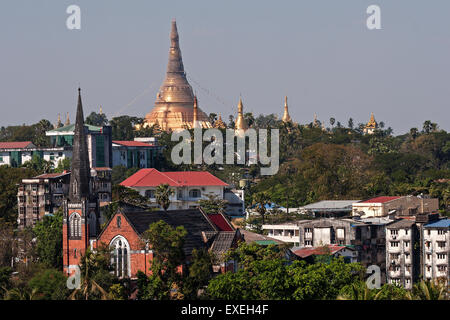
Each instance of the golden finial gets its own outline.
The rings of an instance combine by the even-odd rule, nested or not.
[[[102,110],[102,106],[100,104],[100,108],[99,113],[101,116],[103,114]]]
[[[193,128],[199,128],[201,127],[198,121],[198,101],[196,96],[194,96],[193,114]]]
[[[219,115],[218,120],[217,119],[214,123],[214,127],[217,128],[222,129],[226,129],[226,126],[221,117],[221,115]]]

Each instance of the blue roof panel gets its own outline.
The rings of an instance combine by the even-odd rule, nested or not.
[[[450,226],[450,219],[446,218],[447,219],[442,219],[436,222],[430,223],[425,225],[424,227],[427,228],[449,228]]]

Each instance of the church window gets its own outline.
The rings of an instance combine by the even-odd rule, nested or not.
[[[117,277],[121,278],[130,276],[129,265],[129,245],[126,239],[122,236],[118,236],[112,241],[110,246],[113,252],[112,257],[112,263],[114,267],[114,273]]]
[[[117,218],[117,228],[121,228],[121,218],[119,215]]]
[[[81,237],[81,219],[78,213],[74,213],[70,216],[69,223],[69,233],[71,238],[77,238]]]

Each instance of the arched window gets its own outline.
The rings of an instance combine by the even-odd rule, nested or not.
[[[93,212],[91,211],[89,215],[89,237],[96,236],[97,232],[96,225],[97,221],[95,212]]]
[[[76,213],[72,213],[69,219],[69,234],[71,238],[77,238],[81,237],[81,218],[79,214],[75,212]]]
[[[198,189],[193,189],[189,191],[189,197],[192,198],[200,198],[201,196],[201,191]]]
[[[111,242],[110,247],[112,250],[112,257],[111,261],[114,267],[114,272],[117,277],[121,278],[130,276],[129,251],[130,250],[128,242],[125,238],[121,236],[116,236]]]

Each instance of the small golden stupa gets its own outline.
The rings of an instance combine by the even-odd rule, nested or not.
[[[284,114],[283,113],[282,121],[286,123],[288,122],[292,122],[292,120],[289,114],[288,108],[287,97],[286,95],[285,97]]]
[[[373,112],[372,111],[369,122],[366,125],[363,130],[364,134],[373,134],[376,129],[378,128],[378,124],[375,120]]]
[[[243,115],[243,105],[241,97],[239,100],[238,107],[238,115],[235,124],[235,130],[244,130],[248,129],[248,125]]]
[[[193,129],[195,125],[202,128],[212,128],[211,124],[207,115],[199,108],[191,86],[187,80],[182,59],[181,51],[179,45],[179,38],[176,21],[173,19],[171,32],[170,36],[171,42],[169,53],[169,59],[167,67],[166,77],[158,93],[153,110],[145,116],[145,122],[144,127],[150,126],[158,124],[162,131],[189,129]],[[194,101],[196,105],[196,119],[194,119]]]
[[[226,129],[226,125],[223,121],[221,116],[220,114],[218,118],[214,123],[214,128],[222,129]]]

